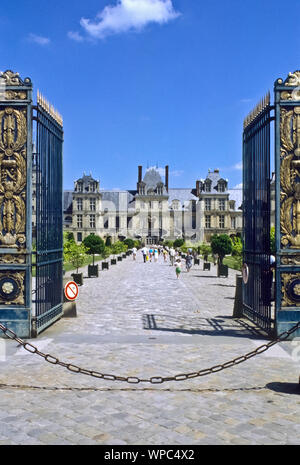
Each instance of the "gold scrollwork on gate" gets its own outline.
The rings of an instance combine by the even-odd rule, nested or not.
[[[25,271],[7,271],[5,272],[0,272],[0,305],[25,305],[25,298],[24,294],[25,286]]]
[[[300,106],[294,106],[292,109],[283,107],[281,108],[280,135],[280,140],[281,144],[280,149],[281,157],[280,180],[280,199],[281,203],[280,210],[281,242],[284,247],[296,248],[300,248]]]
[[[300,273],[281,273],[281,283],[282,299],[281,303],[282,307],[295,306],[300,306]]]
[[[26,154],[27,130],[26,109],[19,109],[9,106],[0,111],[0,247],[25,247],[26,206],[25,202],[27,174],[26,165]]]

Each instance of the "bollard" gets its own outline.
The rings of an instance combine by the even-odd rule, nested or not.
[[[233,318],[239,318],[243,317],[243,308],[242,289],[242,275],[236,275],[236,288],[234,305],[233,314]]]

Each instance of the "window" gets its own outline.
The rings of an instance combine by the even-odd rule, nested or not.
[[[77,190],[78,192],[82,192],[83,190],[83,186],[82,182],[78,182],[80,183],[77,183]]]
[[[205,199],[205,209],[206,211],[210,211],[211,209],[211,199]]]
[[[220,215],[219,218],[219,228],[225,228],[225,217],[224,215]]]
[[[90,209],[91,211],[95,211],[96,209],[96,200],[95,198],[91,198],[90,201]]]
[[[211,228],[211,216],[209,215],[205,215],[205,228]]]
[[[204,188],[205,192],[210,192],[211,190],[211,182],[205,182],[205,190]]]
[[[83,209],[83,202],[82,198],[78,198],[77,201],[77,210],[82,211]]]
[[[218,192],[225,192],[225,183],[223,182],[221,183],[219,183],[218,186]]]
[[[108,229],[108,219],[105,219],[104,222],[104,228],[107,229]]]
[[[91,228],[95,228],[96,227],[95,222],[95,215],[93,214],[91,215],[90,216],[90,226]]]
[[[219,199],[219,210],[224,211],[225,211],[225,199]]]
[[[172,206],[173,210],[179,210],[180,206],[180,202],[177,200],[173,200],[172,202]]]
[[[77,240],[78,242],[82,242],[82,234],[83,233],[79,232],[77,234]]]
[[[82,215],[77,215],[77,226],[78,228],[82,228],[83,226],[83,224]]]
[[[120,217],[118,216],[116,216],[116,229],[119,230],[120,226]]]
[[[236,218],[235,217],[231,217],[231,228],[234,229],[236,228]]]

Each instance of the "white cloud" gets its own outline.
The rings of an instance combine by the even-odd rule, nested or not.
[[[242,189],[243,187],[243,183],[239,183],[241,184],[237,184],[236,187],[235,185],[233,189]]]
[[[85,18],[81,18],[80,24],[89,36],[95,39],[102,39],[109,35],[117,34],[132,31],[140,31],[151,22],[162,24],[166,23],[178,17],[181,14],[175,11],[172,4],[172,0],[117,0],[117,4],[113,6],[106,6],[97,16],[95,22]]]
[[[170,174],[170,175],[174,177],[178,177],[183,176],[181,175],[185,172],[182,170],[173,170],[175,171],[171,171]]]
[[[33,42],[43,46],[46,45],[48,45],[50,43],[50,39],[46,37],[41,36],[31,33],[28,36],[28,40],[31,42]]]
[[[69,31],[68,33],[68,37],[73,40],[77,42],[81,42],[85,39],[77,32]]]
[[[238,162],[240,163],[236,163],[233,167],[234,170],[242,170],[243,168],[243,166],[242,162]]]

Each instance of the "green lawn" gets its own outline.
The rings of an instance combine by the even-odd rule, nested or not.
[[[68,263],[64,262],[63,268],[66,272],[69,271],[76,270],[76,267],[70,263]],[[88,255],[83,264],[80,268],[89,265],[93,263],[93,257]],[[101,256],[95,256],[95,263],[105,259]]]
[[[234,269],[240,271],[241,271],[241,269],[240,265],[238,261],[235,257],[231,256],[226,256],[223,260],[223,264],[228,266],[229,268]],[[213,262],[213,259],[211,255],[208,258],[209,261],[212,262]]]

